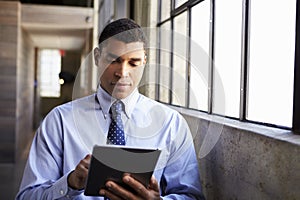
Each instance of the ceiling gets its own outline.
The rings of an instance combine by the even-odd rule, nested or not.
[[[86,41],[89,41],[92,29],[93,29],[93,8],[66,6],[61,6],[30,4],[22,4],[22,8],[21,21],[22,27],[29,35],[33,42],[35,47],[42,48],[51,48],[67,50],[81,50],[83,47]]]
[[[94,0],[21,0],[20,2],[23,4],[27,4],[27,3],[31,4],[35,4],[52,5],[71,6],[88,7],[93,7]]]
[[[87,39],[86,39],[90,34],[90,30],[67,29],[51,28],[31,28],[33,27],[27,28],[25,26],[25,29],[29,34],[35,46],[39,48],[64,49],[62,50],[81,50],[83,47]]]

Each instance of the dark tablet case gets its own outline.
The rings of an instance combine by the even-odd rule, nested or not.
[[[139,181],[146,187],[147,187],[155,167],[161,151],[157,149],[152,149],[132,148],[121,146],[112,145],[114,146],[96,146],[94,147],[90,165],[89,168],[89,172],[84,194],[87,196],[100,196],[99,192],[101,188],[105,188],[105,184],[107,180],[112,180],[124,187],[130,190],[128,186],[122,182],[122,178],[124,173],[130,173],[133,177]]]

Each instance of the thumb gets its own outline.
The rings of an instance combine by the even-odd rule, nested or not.
[[[159,192],[159,186],[157,181],[153,175],[152,176],[150,180],[149,188],[155,191]]]

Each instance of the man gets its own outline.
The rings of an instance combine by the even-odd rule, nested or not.
[[[71,102],[57,107],[51,111],[43,121],[34,138],[17,199],[100,199],[104,197],[88,197],[83,194],[91,158],[91,148],[96,144],[103,145],[111,143],[109,135],[110,131],[110,125],[113,121],[111,107],[117,102],[121,102],[121,120],[124,125],[125,136],[118,143],[131,147],[147,147],[162,149],[162,154],[147,188],[128,174],[124,174],[123,182],[133,190],[128,190],[112,181],[106,181],[106,189],[99,189],[99,194],[111,199],[203,199],[202,195],[196,156],[191,135],[185,121],[177,112],[138,93],[137,87],[142,77],[144,66],[146,62],[146,38],[140,26],[130,19],[121,19],[108,24],[104,29],[99,38],[99,47],[94,50],[95,63],[100,69],[100,86],[95,94]]]

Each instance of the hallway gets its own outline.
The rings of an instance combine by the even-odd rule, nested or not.
[[[76,76],[81,64],[83,58],[89,53],[93,46],[94,14],[93,2],[87,2],[83,5],[81,1],[73,2],[74,6],[54,5],[30,4],[17,1],[0,1],[0,66],[1,71],[0,80],[2,85],[0,99],[1,104],[0,109],[1,114],[0,125],[1,134],[0,139],[0,175],[1,179],[0,188],[0,199],[4,199],[9,200],[14,198],[18,190],[24,167],[26,162],[29,149],[33,136],[33,130],[37,128],[45,115],[55,106],[72,100],[73,84],[68,82],[60,86],[60,90],[61,94],[57,97],[40,97],[42,79],[41,78],[41,53],[43,49],[55,49],[61,51],[61,71],[65,74]],[[86,86],[83,92],[90,91],[92,87]],[[57,1],[58,4],[64,1]],[[86,77],[91,76],[88,73]]]
[[[97,91],[101,69],[94,64],[93,49],[98,46],[98,35],[108,23],[124,17],[133,19],[146,30],[149,38],[147,61],[141,83],[138,87],[140,93],[179,112],[187,122],[191,131],[199,165],[203,192],[208,200],[226,200],[231,199],[244,200],[261,199],[265,200],[282,199],[300,199],[299,181],[300,177],[300,29],[300,0],[291,0],[283,3],[279,0],[248,0],[238,1],[204,0],[56,0],[0,0],[0,147],[0,200],[13,200],[17,193],[33,135],[43,119],[53,107]],[[44,66],[46,70],[42,70],[42,55],[44,50],[53,52],[58,55],[60,66],[54,65],[59,72],[50,73],[52,57],[48,55]],[[58,86],[55,95],[43,96],[41,92],[42,72],[44,77],[49,78],[49,85]],[[62,73],[70,77],[70,82],[62,77]]]

